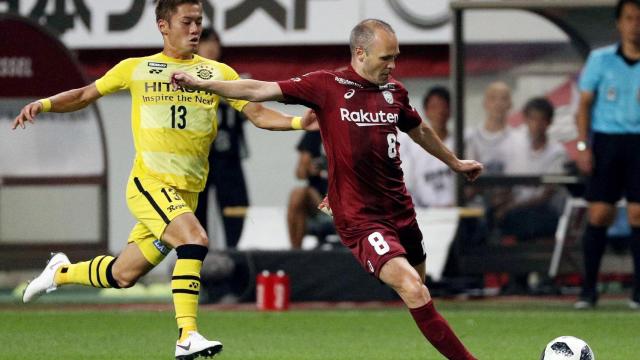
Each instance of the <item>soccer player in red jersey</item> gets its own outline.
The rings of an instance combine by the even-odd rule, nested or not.
[[[351,55],[351,66],[343,71],[317,71],[285,81],[267,82],[252,80],[220,81],[202,81],[182,72],[175,72],[172,76],[173,85],[209,90],[226,97],[258,101],[274,100],[305,105],[314,110],[317,116],[328,162],[329,182],[329,201],[337,230],[342,240],[366,270],[393,288],[407,305],[419,328],[431,344],[447,358],[459,360],[476,359],[467,350],[435,307],[425,284],[425,254],[413,204],[404,184],[397,138],[397,128],[405,132],[428,152],[445,163],[453,170],[473,181],[482,172],[482,164],[472,160],[460,160],[444,146],[435,133],[420,117],[416,110],[409,104],[407,89],[391,76],[400,49],[394,30],[387,23],[372,18],[361,22],[352,30],[350,39]]]

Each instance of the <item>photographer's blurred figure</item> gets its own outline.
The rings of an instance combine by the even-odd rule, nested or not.
[[[195,214],[205,230],[208,230],[208,205],[209,190],[216,189],[216,198],[224,229],[226,247],[231,249],[236,248],[241,236],[245,220],[246,210],[249,204],[247,187],[242,167],[242,160],[248,156],[248,150],[245,140],[243,128],[245,117],[226,103],[221,101],[218,108],[218,119],[217,136],[211,147],[209,158],[210,169],[205,188],[199,195],[197,208]],[[212,60],[220,61],[222,54],[221,42],[218,34],[213,28],[202,29],[198,51],[199,55]]]
[[[299,154],[299,158],[295,173],[297,178],[303,180],[307,180],[306,186],[296,188],[291,192],[288,206],[287,219],[290,241],[292,249],[301,249],[304,236],[308,233],[309,221],[315,217],[317,218],[328,217],[319,211],[317,207],[326,193],[328,184],[327,177],[326,158],[322,144],[320,132],[316,131],[309,131],[304,134],[297,147]],[[329,234],[334,232],[330,217],[328,219],[327,224]],[[318,236],[319,246],[322,246],[325,236]]]

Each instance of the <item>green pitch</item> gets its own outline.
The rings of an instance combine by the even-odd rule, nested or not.
[[[262,313],[250,311],[201,311],[199,320],[201,332],[206,336],[221,340],[225,347],[218,359],[257,360],[337,360],[442,359],[420,334],[407,311],[397,308],[376,310],[333,310],[293,311],[282,313]],[[172,359],[176,334],[172,311],[102,310],[80,311],[69,306],[51,307],[8,305],[0,309],[0,359],[136,359]],[[640,313],[627,310],[622,303],[604,306],[598,311],[580,312],[569,310],[569,304],[542,305],[535,302],[523,304],[479,303],[470,302],[454,303],[439,301],[439,308],[469,348],[482,360],[537,360],[544,345],[555,336],[572,335],[583,338],[592,346],[598,359],[623,360],[639,358],[637,342],[640,326]]]

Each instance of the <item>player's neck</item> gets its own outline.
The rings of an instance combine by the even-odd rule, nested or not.
[[[356,74],[360,76],[360,77],[373,84],[377,84],[375,79],[374,79],[370,76],[367,75],[361,66],[359,66],[357,62],[352,60],[351,65]]]
[[[193,59],[194,54],[191,52],[181,52],[174,48],[170,46],[165,46],[162,52],[165,56],[175,59],[182,60],[189,60]]]
[[[636,43],[632,41],[625,41],[627,42],[622,42],[621,46],[621,50],[624,56],[632,60],[640,60],[640,44]]]

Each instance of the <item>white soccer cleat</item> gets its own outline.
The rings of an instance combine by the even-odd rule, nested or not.
[[[176,360],[190,360],[195,359],[201,356],[206,358],[214,356],[222,351],[223,345],[218,341],[210,341],[206,339],[196,331],[189,331],[188,336],[184,341],[176,343],[176,347],[175,356]]]
[[[22,299],[24,303],[28,303],[36,299],[45,292],[48,293],[58,289],[54,281],[54,277],[56,272],[60,266],[66,265],[71,263],[67,256],[63,253],[59,252],[60,253],[53,253],[44,270],[37,277],[30,281],[24,290]]]

